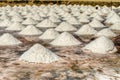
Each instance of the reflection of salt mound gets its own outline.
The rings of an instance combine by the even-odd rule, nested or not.
[[[3,46],[18,45],[22,43],[22,42],[17,39],[10,34],[8,33],[4,33],[0,38],[0,45]]]
[[[94,28],[104,28],[105,27],[101,22],[96,19],[93,19],[93,21],[89,23],[90,26]]]
[[[6,29],[6,30],[17,31],[21,30],[25,28],[26,27],[21,24],[22,23],[17,22],[15,22],[7,28]]]
[[[48,19],[46,19],[36,25],[38,27],[43,28],[56,27],[58,25],[54,24],[51,20]]]
[[[28,26],[22,30],[19,34],[24,35],[38,35],[42,34],[42,31],[41,31],[34,26],[32,25],[30,25]]]
[[[115,47],[113,42],[109,39],[106,37],[102,36],[100,37],[86,45],[86,46],[82,48],[83,51],[88,50],[92,51],[94,53],[106,54],[107,53],[113,53],[117,51],[116,47]]]
[[[110,27],[111,30],[120,30],[120,23],[116,23],[111,26]]]
[[[57,31],[61,31],[59,32],[66,31],[76,31],[78,29],[76,28],[70,24],[66,22],[63,22],[54,29]]]
[[[20,60],[24,60],[29,62],[42,63],[49,63],[59,60],[60,58],[55,54],[41,45],[40,44],[36,44],[32,46],[28,51],[24,52],[22,56],[21,55]]]
[[[118,36],[115,34],[115,33],[110,30],[111,29],[105,28],[107,29],[103,29],[94,35],[97,37],[102,36],[110,37],[110,38]]]
[[[86,25],[82,26],[76,33],[75,31],[75,34],[80,35],[92,35],[98,32],[93,28],[88,25]]]
[[[31,18],[28,18],[22,22],[22,24],[27,25],[33,25],[37,23],[36,21]]]
[[[59,36],[59,33],[53,29],[47,29],[39,38],[41,39],[50,40],[54,39]]]
[[[55,40],[54,40],[49,44],[56,46],[73,46],[80,45],[82,43],[80,42],[69,33],[67,32],[63,32],[62,34],[58,36]]]

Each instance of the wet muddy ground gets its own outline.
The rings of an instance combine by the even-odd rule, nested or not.
[[[118,48],[118,52],[114,54],[108,54],[104,55],[89,53],[85,53],[81,51],[81,47],[82,47],[86,44],[84,41],[82,45],[75,47],[53,47],[42,41],[32,41],[34,40],[28,41],[22,37],[16,37],[23,42],[23,44],[19,46],[15,47],[8,47],[4,46],[0,47],[0,80],[104,80],[98,77],[98,76],[102,75],[102,78],[106,77],[106,80],[120,80],[120,36],[119,36],[114,39],[114,42],[117,48]],[[54,52],[64,60],[48,64],[36,63],[30,63],[18,60],[20,56],[34,44],[36,43],[39,43],[43,45],[47,48]]]

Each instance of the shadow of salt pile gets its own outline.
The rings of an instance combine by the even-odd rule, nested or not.
[[[120,35],[118,35],[113,41],[118,50],[117,53],[120,54]]]

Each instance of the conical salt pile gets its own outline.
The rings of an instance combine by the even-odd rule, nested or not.
[[[59,24],[55,29],[57,31],[61,31],[59,32],[66,31],[76,31],[77,29],[77,28],[66,22],[63,22]]]
[[[0,45],[2,46],[6,46],[17,45],[22,44],[22,42],[15,38],[15,37],[8,33],[4,33],[0,38]]]
[[[23,53],[21,57],[20,56],[19,60],[29,61],[27,62],[41,63],[49,63],[57,61],[61,58],[59,57],[54,53],[49,50],[43,46],[39,44],[34,44],[36,45],[33,45],[30,49]]]
[[[94,53],[104,54],[109,53],[113,53],[117,51],[117,50],[113,42],[109,39],[106,37],[102,36],[93,41],[88,44],[84,47],[81,49],[84,51],[88,50],[93,52]]]
[[[42,21],[44,19],[37,14],[34,14],[36,15],[32,16],[33,19],[37,21]]]
[[[8,19],[6,19],[1,22],[0,23],[0,27],[7,27],[13,23]]]
[[[76,33],[75,31],[75,34],[80,35],[92,35],[98,32],[93,28],[88,25],[86,25],[82,26]]]
[[[90,17],[94,18],[100,21],[101,21],[105,20],[97,13],[93,13]]]
[[[75,38],[74,37],[74,36],[67,32],[62,32],[64,33],[60,33],[62,34],[60,35],[54,40],[50,43],[51,45],[58,46],[76,46],[81,44],[82,43]]]
[[[87,18],[81,17],[79,20],[79,22],[84,23],[89,23],[91,21]]]
[[[34,13],[27,13],[27,15],[23,17],[26,18],[32,18],[33,14]]]
[[[37,23],[37,21],[35,21],[35,20],[31,18],[28,18],[22,22],[22,24],[27,25],[33,25]]]
[[[105,23],[110,24],[119,23],[120,22],[120,18],[119,15],[115,14],[114,14],[106,20]]]
[[[0,16],[0,18],[1,20],[10,19],[6,14],[4,14]]]
[[[60,19],[54,16],[50,16],[49,19],[50,20],[55,23],[60,23],[62,21]]]
[[[94,28],[104,28],[105,27],[101,22],[96,19],[93,19],[93,21],[89,23],[90,26]]]
[[[22,22],[23,21],[22,17],[20,17],[16,15],[12,17],[11,21],[16,22]]]
[[[56,30],[52,29],[47,29],[39,38],[41,39],[50,40],[54,39],[59,36],[59,34]]]
[[[17,31],[18,31],[22,30],[26,27],[21,24],[22,23],[17,22],[15,22],[7,28],[6,29],[6,30]]]
[[[74,25],[80,25],[81,24],[77,19],[73,17],[69,17],[66,21],[71,24]]]
[[[97,37],[104,36],[111,38],[118,36],[108,28],[104,29],[103,29],[94,35]]]
[[[42,17],[46,17],[47,15],[41,11],[40,13],[39,11],[39,15]]]
[[[57,25],[52,22],[51,20],[47,19],[44,20],[36,25],[37,27],[44,28],[56,27]]]
[[[22,30],[19,34],[24,35],[38,35],[42,34],[42,31],[41,31],[34,26],[32,25],[30,25],[28,26]]]
[[[120,31],[120,23],[116,23],[111,26],[110,27],[111,30],[116,30]]]

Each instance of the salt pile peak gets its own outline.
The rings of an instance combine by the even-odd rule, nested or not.
[[[16,15],[12,17],[11,21],[16,22],[22,22],[23,20],[23,18]]]
[[[98,13],[94,13],[90,16],[93,18],[97,19],[99,21],[103,21],[104,20]]]
[[[32,25],[30,25],[25,28],[20,32],[19,33],[19,34],[24,35],[38,35],[42,34],[42,31],[41,31],[34,26]]]
[[[28,18],[22,22],[22,24],[27,25],[33,25],[37,23],[37,21],[35,21],[35,20],[31,18]]]
[[[49,19],[50,20],[55,23],[60,23],[62,21],[60,19],[54,16],[50,16]]]
[[[10,17],[8,15],[4,14],[0,16],[0,18],[1,20],[10,19]]]
[[[81,44],[81,42],[77,40],[74,36],[67,32],[64,32],[62,33],[54,40],[50,43],[51,45],[58,46],[77,46]]]
[[[92,22],[89,23],[90,26],[94,28],[103,28],[107,26],[104,26],[101,22],[96,19],[93,19]]]
[[[119,23],[120,22],[120,18],[119,15],[115,14],[113,15],[107,19],[106,19],[105,23],[110,24]]]
[[[38,27],[43,28],[56,27],[57,25],[50,20],[48,19],[46,19],[36,25]]]
[[[74,17],[69,17],[66,21],[71,24],[74,25],[80,25],[81,23]]]
[[[1,22],[0,23],[0,27],[7,27],[13,23],[8,19],[6,19]]]
[[[36,44],[34,45],[28,50],[22,54],[22,56],[18,59],[20,60],[29,61],[27,62],[41,63],[49,63],[57,61],[61,58],[59,57],[54,53],[50,51],[50,50],[39,44]]]
[[[37,21],[42,21],[44,19],[37,14],[34,14],[36,15],[32,16],[33,19]]]
[[[84,51],[90,51],[94,53],[103,54],[111,53],[115,53],[117,50],[113,42],[111,42],[113,41],[108,38],[104,36],[102,36],[89,43],[84,47],[81,49]]]
[[[75,33],[75,34],[80,35],[93,35],[98,32],[93,28],[88,25],[84,25],[76,32]]]
[[[116,23],[111,26],[110,27],[111,30],[120,30],[120,23]]]
[[[18,45],[22,43],[22,42],[15,38],[15,37],[8,33],[4,33],[1,37],[0,35],[0,44],[1,46],[5,46]]]
[[[79,22],[84,23],[89,23],[90,21],[87,15],[83,15],[82,17],[80,16],[79,18]]]
[[[59,34],[56,30],[52,29],[48,29],[38,38],[45,40],[43,39],[47,40],[51,40],[54,39],[59,36]]]
[[[96,37],[105,36],[111,38],[118,36],[108,28],[106,28],[101,30],[95,34]]]
[[[17,31],[18,31],[22,30],[26,27],[21,24],[22,23],[17,22],[14,22],[13,24],[6,28],[6,30]]]
[[[63,22],[59,24],[55,29],[57,31],[61,31],[59,32],[66,31],[76,31],[78,29],[67,22]]]

